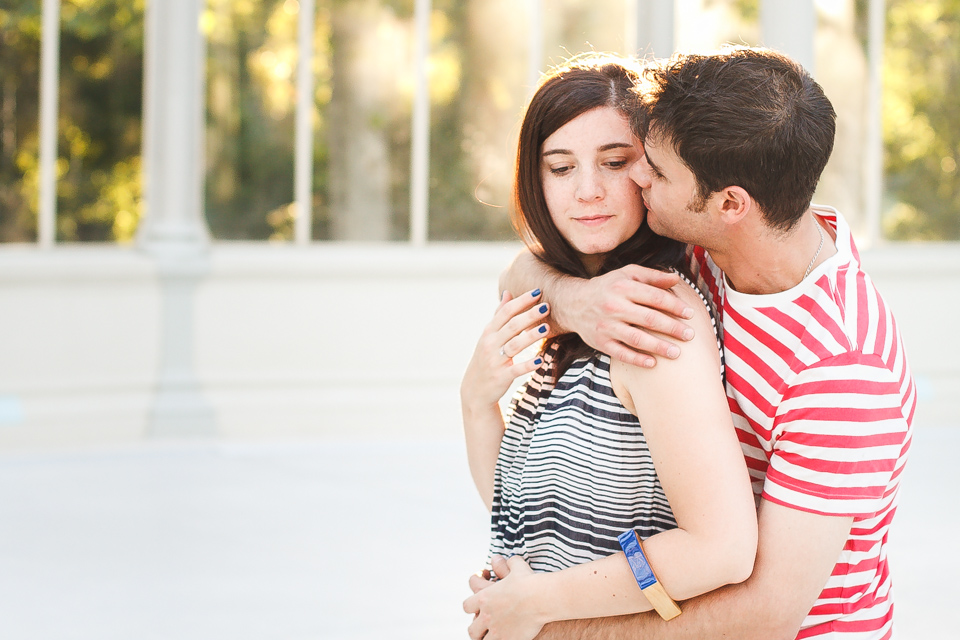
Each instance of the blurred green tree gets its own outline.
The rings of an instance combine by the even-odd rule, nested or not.
[[[143,0],[62,0],[61,21],[57,183],[57,241],[131,241],[141,213],[140,157],[143,66]],[[6,2],[0,5],[0,88],[2,92],[0,148],[0,205],[3,209],[0,238],[9,241],[32,241],[36,236],[38,165],[38,76],[41,29],[40,3]]]
[[[410,119],[412,88],[413,0],[317,0],[314,70],[314,239],[355,237],[382,224],[369,238],[406,239],[409,232]],[[215,238],[289,240],[293,231],[293,173],[297,0],[208,0],[202,23],[208,41],[206,214]],[[430,238],[436,240],[508,239],[512,153],[517,122],[527,93],[527,27],[510,1],[434,0],[430,26],[431,147],[430,152]],[[142,209],[140,168],[144,0],[63,0],[61,22],[57,206],[57,241],[132,241]],[[885,232],[892,239],[960,239],[960,68],[960,0],[889,0],[885,60],[884,128],[886,177]],[[0,242],[29,242],[36,239],[40,2],[0,0]],[[566,0],[550,19],[572,53],[598,40],[586,32],[608,34],[613,27],[584,0]],[[353,209],[377,211],[374,218],[348,232],[343,225]],[[755,20],[759,7],[757,0],[728,0],[743,17]],[[357,152],[375,151],[382,173],[367,172]],[[862,39],[868,1],[854,0]],[[370,39],[356,47],[357,30],[350,20],[359,20]],[[559,50],[549,41],[548,60]],[[362,92],[376,88],[373,100]]]
[[[887,204],[884,220],[884,231],[888,238],[899,240],[960,240],[960,117],[960,0],[890,0],[888,4],[886,45],[884,67],[884,128]]]
[[[1,0],[0,5],[0,242],[28,242],[36,239],[36,187],[31,191],[25,180],[25,174],[37,161],[38,93],[40,41],[40,23],[39,6],[23,7],[11,0]]]

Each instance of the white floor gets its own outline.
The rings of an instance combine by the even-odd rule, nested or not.
[[[147,443],[133,447],[62,452],[0,454],[0,637],[4,640],[194,640],[294,639],[355,640],[464,638],[468,618],[459,607],[469,592],[465,580],[485,559],[487,518],[471,486],[460,442],[361,442],[231,443],[207,442]],[[960,598],[960,566],[955,541],[960,525],[960,467],[953,459],[960,447],[960,426],[918,429],[892,538],[899,639],[944,640],[958,637],[952,608]]]

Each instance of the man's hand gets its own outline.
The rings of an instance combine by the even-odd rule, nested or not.
[[[468,629],[469,637],[475,640],[532,640],[540,631],[544,622],[530,604],[537,591],[535,574],[526,562],[519,556],[514,556],[505,561],[502,557],[494,556],[491,563],[499,579],[496,583],[474,576],[470,580],[474,594],[463,603],[465,613],[473,613],[475,617]]]
[[[637,366],[651,367],[655,365],[655,355],[673,358],[679,356],[680,348],[675,344],[659,337],[653,333],[668,335],[681,340],[690,340],[694,334],[693,329],[676,318],[692,318],[694,311],[668,289],[681,281],[677,275],[634,265],[627,266],[589,280],[567,278],[559,282],[560,290],[550,294],[555,318],[565,327],[579,334],[586,343],[618,360]]]
[[[556,272],[527,251],[522,251],[502,275],[500,281],[501,289],[516,293],[542,286],[544,300],[550,303],[553,333],[576,332],[590,346],[628,364],[651,367],[656,363],[655,356],[675,358],[679,355],[679,346],[654,334],[671,336],[679,340],[690,340],[694,330],[678,319],[693,317],[693,311],[668,289],[680,282],[677,275],[634,265],[628,266],[588,280],[567,276]]]

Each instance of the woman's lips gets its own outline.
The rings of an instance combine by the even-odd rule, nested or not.
[[[587,217],[575,218],[576,221],[587,226],[597,226],[601,225],[605,222],[614,216],[589,216]]]

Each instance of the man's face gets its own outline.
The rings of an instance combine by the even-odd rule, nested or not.
[[[677,156],[668,140],[648,139],[644,146],[644,155],[631,167],[630,176],[641,188],[650,228],[658,234],[684,242],[703,245],[710,244],[704,240],[710,237],[710,217],[706,209],[707,204],[699,199],[694,174]]]

